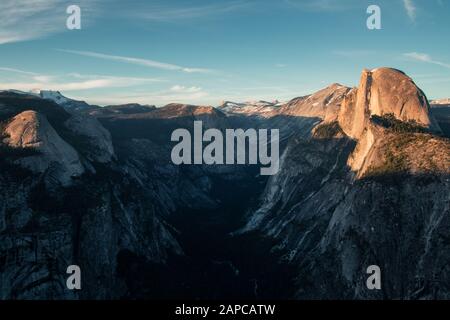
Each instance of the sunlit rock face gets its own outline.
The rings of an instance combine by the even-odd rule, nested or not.
[[[259,230],[279,241],[273,250],[285,253],[281,261],[288,261],[297,268],[296,297],[303,299],[406,299],[449,299],[450,292],[440,284],[449,281],[447,267],[450,257],[447,253],[450,243],[446,240],[450,209],[450,141],[434,133],[439,131],[439,126],[429,112],[429,106],[425,96],[405,74],[393,69],[381,68],[363,72],[360,85],[346,94],[339,112],[338,121],[330,123],[325,121],[315,127],[310,137],[292,139],[282,155],[279,174],[269,179],[259,207],[248,216],[247,224],[240,232]],[[371,265],[379,265],[385,278],[381,290],[368,290],[366,286],[366,268]],[[391,125],[386,125],[384,117],[388,117]]]
[[[0,91],[0,299],[97,299],[182,297],[193,298],[229,297],[237,293],[253,298],[404,299],[450,298],[450,292],[444,284],[449,282],[450,142],[435,132],[439,129],[429,111],[425,96],[405,74],[393,69],[382,68],[363,72],[360,85],[352,89],[335,83],[313,94],[284,102],[225,103],[219,107],[170,104],[162,108],[134,105],[101,107],[85,105],[55,93],[39,96]],[[171,133],[178,128],[191,129],[195,120],[202,120],[205,128],[258,128],[280,129],[280,171],[269,178],[260,176],[258,168],[243,166],[176,166],[171,161]],[[82,271],[83,291],[71,291],[66,288],[66,267],[72,264],[80,265]],[[382,291],[367,291],[366,268],[378,264],[382,273]],[[445,107],[436,109],[440,126],[449,120]]]
[[[439,127],[435,120],[429,113],[430,108],[425,94],[415,85],[412,79],[399,70],[388,68],[380,68],[369,71],[364,69],[361,76],[360,83],[357,89],[353,89],[346,97],[343,102],[339,115],[339,122],[342,128],[347,135],[353,138],[359,138],[367,126],[367,123],[371,115],[377,115],[394,114],[397,119],[404,121],[413,120],[420,124],[433,130],[439,131]]]
[[[47,120],[45,116],[31,110],[22,112],[16,116],[9,122],[4,131],[7,137],[4,139],[4,143],[13,148],[26,149],[33,149],[38,153],[34,156],[28,157],[17,160],[20,164],[37,173],[43,173],[52,166],[57,167],[58,171],[56,178],[62,183],[66,185],[70,183],[71,178],[79,176],[85,171],[76,150],[62,139]]]

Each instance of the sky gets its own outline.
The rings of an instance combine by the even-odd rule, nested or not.
[[[100,105],[137,103],[161,106],[173,102],[218,106],[224,101],[287,100],[314,92],[333,83],[357,87],[361,71],[365,68],[371,69],[383,66],[396,68],[408,73],[430,99],[450,97],[450,0],[222,0],[218,1],[160,0],[0,0],[0,90],[15,89],[24,91],[37,90],[57,90],[69,97]],[[69,30],[66,26],[67,15],[66,10],[69,5],[78,5],[81,9],[81,30]],[[381,30],[369,30],[366,25],[368,5],[378,5],[381,10]]]

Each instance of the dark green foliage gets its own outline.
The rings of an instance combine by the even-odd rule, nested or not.
[[[331,139],[338,135],[339,134],[344,134],[338,122],[334,121],[335,122],[326,123],[318,125],[315,130],[314,135],[316,138],[325,139]]]
[[[391,114],[386,114],[382,116],[374,115],[370,118],[373,122],[382,126],[397,133],[424,133],[428,131],[425,128],[419,124],[414,120],[402,121],[397,119],[394,114],[390,113]]]

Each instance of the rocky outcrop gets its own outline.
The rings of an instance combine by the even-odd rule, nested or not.
[[[189,298],[228,296],[236,291],[247,297],[337,299],[425,299],[450,297],[449,282],[450,245],[448,233],[450,210],[450,141],[432,132],[436,128],[424,95],[407,76],[397,70],[383,68],[364,72],[359,87],[352,89],[335,84],[314,94],[277,105],[226,105],[221,109],[172,103],[158,110],[137,105],[118,107],[121,112],[93,112],[94,119],[86,112],[64,109],[50,100],[21,94],[0,93],[0,123],[5,132],[0,165],[0,297],[8,299],[96,299],[172,297],[179,293]],[[202,120],[206,128],[280,128],[280,173],[269,178],[258,175],[258,168],[248,166],[174,166],[170,159],[170,133],[177,128],[192,129],[193,120]],[[83,169],[70,184],[55,183],[47,174],[55,165],[68,172],[76,162]],[[66,266],[78,264],[82,270],[83,290],[75,292],[65,289]],[[367,266],[379,265],[382,273],[382,290],[369,291],[366,286]],[[42,170],[23,170],[23,163],[34,157],[40,161],[28,162],[28,168],[44,163]],[[245,227],[241,221],[246,212]]]
[[[338,119],[341,127],[347,135],[355,139],[359,139],[366,127],[371,116],[376,115],[382,116],[386,114],[392,114],[401,121],[414,121],[432,130],[439,131],[439,126],[429,112],[430,107],[427,99],[424,93],[416,86],[412,80],[402,72],[398,70],[389,68],[379,68],[371,71],[365,69],[362,73],[360,83],[357,89],[353,89],[345,98],[339,113]]]
[[[115,157],[111,134],[102,126],[98,120],[90,116],[78,113],[72,113],[71,117],[65,122],[65,125],[80,141],[84,139],[85,144],[83,149],[84,153],[88,160],[103,163],[110,162]]]
[[[363,72],[360,86],[346,93],[337,121],[329,123],[325,121],[314,128],[311,137],[304,136],[290,141],[282,156],[279,174],[269,179],[259,207],[249,215],[247,225],[240,232],[261,231],[278,242],[272,249],[283,254],[282,261],[287,261],[297,268],[296,298],[306,299],[449,299],[450,293],[446,284],[449,280],[447,269],[450,257],[446,252],[449,245],[447,240],[450,209],[450,141],[431,132],[439,129],[430,113],[426,97],[405,74],[397,70],[382,68]],[[382,290],[368,290],[366,286],[366,268],[371,265],[379,265],[382,273]]]
[[[113,105],[92,109],[94,110],[89,110],[89,114],[97,117],[112,116],[119,114],[130,114],[147,113],[153,111],[157,107],[148,105],[142,105],[135,103],[131,103],[129,104],[117,105]]]
[[[449,141],[441,137],[415,131],[397,132],[391,128],[385,128],[371,120],[366,128],[360,138],[353,153],[349,157],[348,165],[356,175],[357,178],[373,175],[380,175],[401,172],[407,172],[414,175],[437,174],[448,174],[450,166],[450,148]]]
[[[160,202],[154,191],[141,184],[125,173],[118,171],[110,171],[106,174],[81,179],[69,188],[58,188],[46,185],[44,181],[33,175],[17,176],[13,168],[0,174],[0,186],[1,190],[0,231],[0,299],[119,299],[127,296],[128,289],[124,280],[117,273],[119,255],[124,251],[132,252],[146,261],[163,263],[169,254],[182,254],[182,250],[161,216],[159,210],[163,211],[166,204]],[[69,265],[79,265],[82,273],[82,290],[78,291],[69,290],[66,286],[66,270]],[[120,177],[120,182],[114,181],[113,176]]]
[[[26,111],[19,114],[12,119],[5,128],[4,133],[7,137],[3,141],[8,147],[23,149],[33,149],[38,154],[17,160],[21,165],[37,173],[43,173],[49,170],[53,171],[53,176],[64,185],[70,184],[71,178],[79,176],[84,173],[84,168],[81,163],[79,156],[76,150],[61,138],[44,116],[34,111]]]
[[[229,101],[225,101],[217,108],[228,115],[240,115],[250,117],[260,117],[265,118],[272,117],[276,114],[279,107],[284,104],[277,101],[272,102],[262,101],[254,101],[239,103]]]
[[[346,95],[351,89],[339,84],[333,84],[311,95],[294,99],[289,102],[280,108],[277,112],[283,115],[301,117],[314,117],[319,118],[327,122],[332,122],[336,120],[342,103]]]
[[[40,97],[54,102],[67,110],[76,111],[86,111],[94,109],[98,109],[98,107],[90,105],[84,101],[81,101],[68,98],[57,91],[41,90],[39,94]]]

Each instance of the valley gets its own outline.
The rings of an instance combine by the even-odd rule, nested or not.
[[[9,299],[381,299],[425,299],[450,297],[448,287],[440,284],[448,282],[450,203],[450,144],[446,127],[449,121],[446,107],[430,104],[425,95],[406,74],[396,69],[379,68],[362,72],[359,85],[354,88],[333,84],[315,93],[283,103],[258,102],[251,104],[226,102],[218,107],[171,104],[158,108],[134,104],[101,107],[68,98],[54,92],[43,92],[38,95],[12,91],[0,91],[1,152],[0,167],[0,298]],[[194,136],[196,122],[201,122],[204,130],[215,129],[222,133],[230,129],[279,130],[279,173],[269,176],[261,174],[262,164],[197,164],[174,164],[170,155],[177,141],[170,141],[172,132],[180,128]],[[71,264],[79,265],[83,275],[83,291],[70,291],[65,287],[66,267]],[[366,289],[366,268],[375,263],[383,272],[382,290],[371,291]]]

